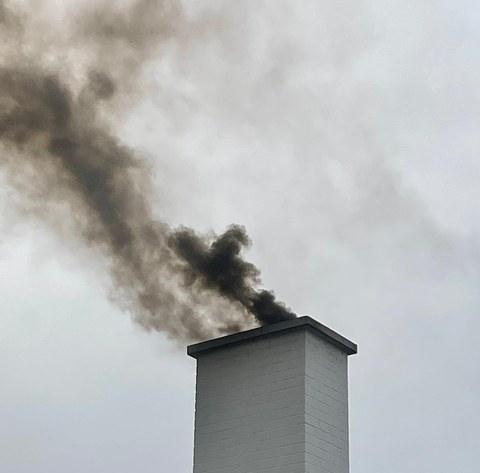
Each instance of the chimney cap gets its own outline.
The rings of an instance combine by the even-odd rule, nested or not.
[[[303,316],[297,318],[263,326],[257,328],[194,344],[187,347],[187,354],[193,358],[197,358],[207,352],[228,346],[262,337],[278,334],[282,332],[294,330],[300,328],[306,328],[311,330],[322,338],[328,341],[348,355],[357,354],[357,345],[309,316]]]

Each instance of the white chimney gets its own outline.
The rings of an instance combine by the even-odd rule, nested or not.
[[[271,325],[189,346],[188,354],[197,359],[197,376],[193,473],[349,473],[347,356],[357,352],[358,346],[309,317],[301,317],[296,319]]]

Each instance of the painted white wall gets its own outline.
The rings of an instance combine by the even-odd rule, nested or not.
[[[309,472],[348,473],[347,354],[302,327],[275,336],[263,337],[224,347],[199,355],[197,362],[197,381],[195,427],[194,473],[305,473]]]
[[[308,331],[304,334],[306,338],[305,401],[305,451],[306,473],[326,472],[331,473],[348,473],[349,469],[348,418],[348,384],[347,355],[326,341]]]

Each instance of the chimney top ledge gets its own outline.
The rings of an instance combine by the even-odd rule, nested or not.
[[[234,344],[243,342],[300,328],[308,328],[322,338],[328,341],[348,355],[357,354],[357,345],[309,316],[303,316],[297,318],[263,326],[253,329],[194,344],[187,347],[187,354],[192,357],[196,358],[205,353]]]

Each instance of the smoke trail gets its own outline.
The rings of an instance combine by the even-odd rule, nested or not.
[[[260,283],[260,272],[254,265],[243,260],[240,255],[242,249],[250,244],[245,228],[237,225],[232,225],[225,233],[221,235],[209,246],[190,229],[180,230],[170,237],[171,245],[176,251],[187,263],[184,268],[186,275],[187,284],[192,287],[196,284],[219,291],[223,295],[233,301],[237,301],[250,312],[263,324],[294,318],[296,316],[282,304],[275,301],[274,294],[267,290],[258,291],[254,288]]]
[[[71,208],[84,241],[108,257],[118,301],[132,312],[135,319],[146,328],[161,331],[181,340],[196,340],[251,327],[254,317],[262,324],[288,319],[296,316],[274,299],[273,293],[257,289],[261,282],[258,268],[242,259],[241,252],[250,243],[243,227],[233,226],[212,242],[185,228],[176,231],[154,218],[150,193],[151,184],[147,164],[113,135],[103,117],[102,104],[131,91],[144,66],[153,55],[156,47],[184,37],[186,19],[178,2],[141,0],[131,4],[128,10],[115,10],[114,4],[101,8],[100,4],[77,15],[71,41],[76,49],[88,50],[87,73],[80,83],[43,62],[41,53],[32,59],[25,51],[25,42],[28,38],[28,23],[0,0],[0,39],[5,39],[0,67],[0,141],[6,146],[0,164],[14,168],[18,180],[23,165],[35,166],[39,181],[48,169],[54,169],[55,187],[40,196],[45,203],[60,196]],[[13,33],[16,40],[8,42]]]

